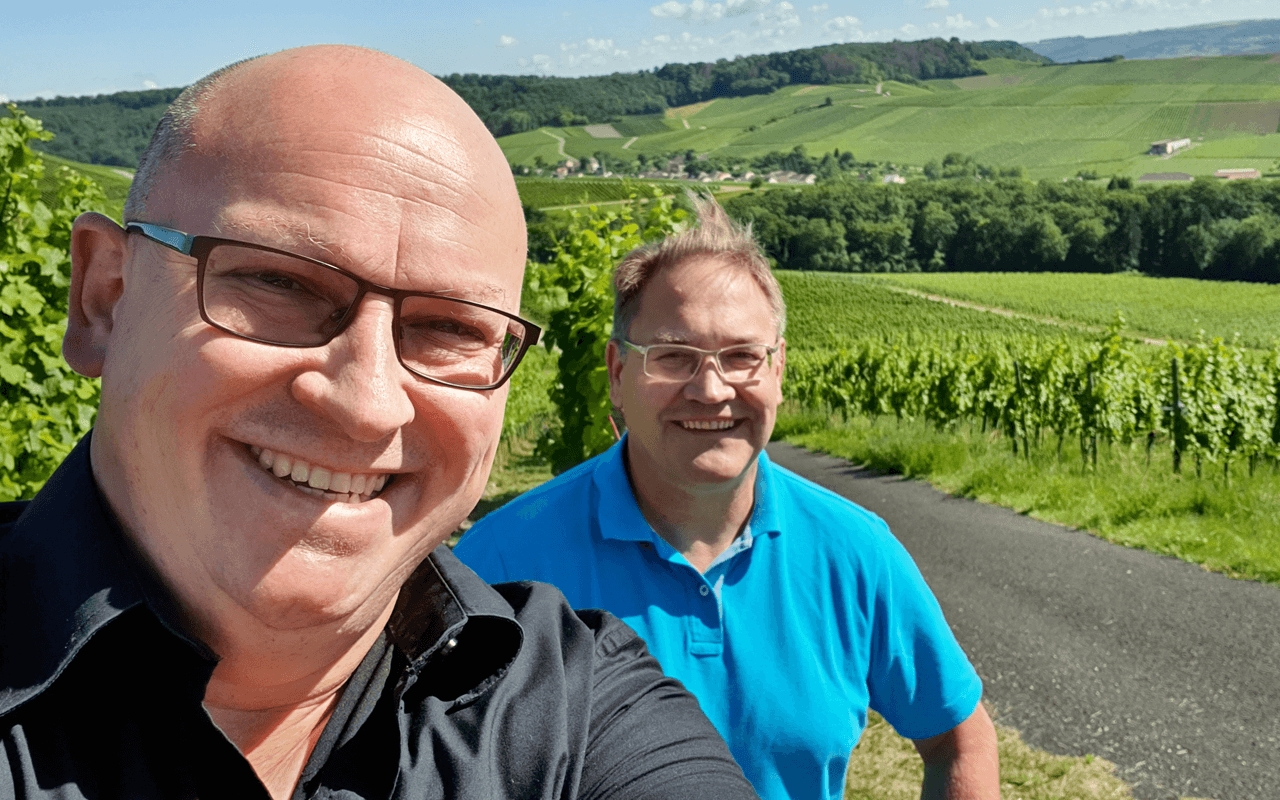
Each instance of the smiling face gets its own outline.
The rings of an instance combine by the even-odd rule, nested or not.
[[[708,357],[692,380],[684,383],[666,382],[645,376],[640,353],[621,354],[613,342],[608,354],[611,399],[624,413],[628,431],[628,461],[631,477],[642,493],[651,496],[666,488],[693,493],[737,489],[754,476],[756,458],[770,438],[780,400],[785,350],[780,348],[767,368],[749,382],[725,383]],[[676,343],[711,350],[738,344],[774,344],[778,329],[765,293],[745,270],[714,257],[694,257],[654,274],[644,289],[627,337],[636,344]]]
[[[267,626],[288,628],[376,618],[391,602],[408,572],[462,521],[483,492],[498,439],[506,390],[472,391],[425,382],[400,366],[394,349],[392,300],[366,294],[347,330],[320,348],[284,348],[239,339],[204,324],[196,306],[195,261],[140,236],[83,233],[79,269],[85,275],[82,304],[91,329],[97,312],[103,393],[91,450],[95,474],[114,511],[188,611],[216,631],[223,618],[246,613]],[[236,238],[324,260],[382,286],[454,295],[518,313],[524,254],[523,218],[507,164],[483,126],[455,95],[417,69],[382,55],[340,48],[312,48],[267,57],[244,67],[202,109],[193,129],[197,148],[159,181],[146,201],[146,221],[194,234]],[[117,280],[106,266],[115,249],[121,254]]]

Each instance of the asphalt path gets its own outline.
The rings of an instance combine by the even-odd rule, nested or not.
[[[1018,729],[1029,744],[1052,753],[1077,756],[1089,753],[1113,761],[1140,800],[1193,797],[1221,800],[1277,800],[1280,796],[1280,591],[1276,587],[1228,578],[1172,558],[1113,545],[1082,531],[1041,522],[1005,509],[947,495],[922,482],[882,474],[780,442],[768,446],[771,459],[880,515],[912,554],[982,679],[999,723]]]

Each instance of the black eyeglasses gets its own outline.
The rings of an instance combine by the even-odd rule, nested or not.
[[[365,293],[372,292],[394,300],[395,347],[399,361],[407,370],[428,381],[458,388],[481,390],[495,389],[508,380],[529,347],[538,341],[541,328],[515,315],[471,301],[429,293],[400,290],[375,284],[333,265],[261,245],[208,236],[193,236],[149,223],[126,222],[126,229],[197,260],[197,296],[201,318],[213,327],[243,339],[283,347],[317,347],[329,343],[350,324]]]

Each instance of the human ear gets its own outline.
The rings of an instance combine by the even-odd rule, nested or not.
[[[68,322],[63,344],[63,356],[75,371],[87,377],[97,377],[101,375],[114,322],[114,310],[124,290],[123,266],[125,257],[127,235],[124,229],[105,216],[95,213],[86,213],[79,216],[73,224],[70,249],[72,268],[68,305]]]
[[[614,408],[621,408],[621,373],[623,366],[623,356],[616,340],[610,339],[607,344],[606,351],[606,362],[609,381],[609,396]]]

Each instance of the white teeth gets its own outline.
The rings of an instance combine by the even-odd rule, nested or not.
[[[339,502],[357,503],[370,498],[384,488],[390,476],[386,474],[357,474],[336,472],[257,446],[250,446],[250,451],[262,468],[269,471],[277,477],[290,479],[298,490],[306,494]]]
[[[682,427],[691,430],[724,430],[733,427],[735,423],[734,420],[686,420],[681,422]]]
[[[319,467],[312,467],[307,480],[309,486],[322,491],[329,489],[331,473],[327,470]]]
[[[338,493],[346,493],[350,491],[351,477],[350,473],[334,473],[330,476],[328,489],[333,492]]]

